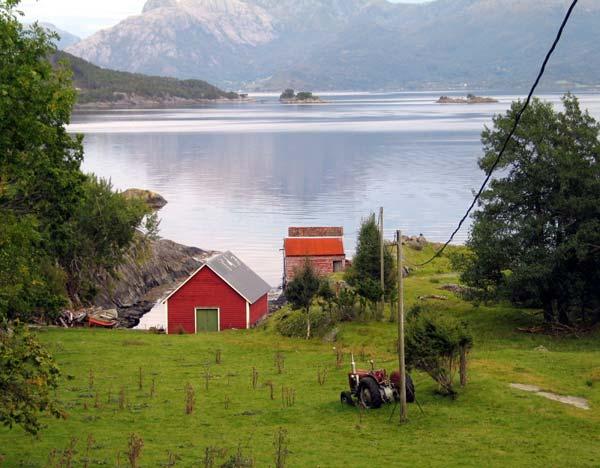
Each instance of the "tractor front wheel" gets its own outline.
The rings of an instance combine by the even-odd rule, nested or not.
[[[352,393],[348,391],[342,391],[340,395],[340,400],[342,404],[346,404],[352,406],[356,405],[355,404],[352,395]]]
[[[377,409],[381,407],[382,403],[382,399],[378,383],[372,378],[368,377],[360,380],[358,390],[358,394],[359,400],[362,406],[368,409]]]

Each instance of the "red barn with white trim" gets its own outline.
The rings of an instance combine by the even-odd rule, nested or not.
[[[208,331],[219,331],[229,329],[248,329],[268,313],[268,293],[271,287],[230,251],[211,258],[164,300],[167,318],[167,333],[196,333]]]

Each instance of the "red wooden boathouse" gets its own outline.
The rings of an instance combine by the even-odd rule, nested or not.
[[[194,333],[232,329],[248,329],[268,313],[268,293],[271,287],[230,251],[211,258],[164,300],[167,318],[167,333]]]
[[[325,275],[346,270],[346,259],[343,240],[343,227],[289,227],[288,232],[288,237],[284,239],[284,276],[283,280],[284,286],[293,279],[295,272],[308,259],[319,274]]]

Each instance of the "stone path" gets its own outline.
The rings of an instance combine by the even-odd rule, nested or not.
[[[564,396],[550,392],[543,391],[540,387],[533,385],[521,384],[515,383],[511,383],[510,387],[520,390],[533,393],[551,400],[557,401],[562,403],[574,406],[581,409],[587,410],[591,409],[589,403],[586,399],[578,397],[568,396]]]

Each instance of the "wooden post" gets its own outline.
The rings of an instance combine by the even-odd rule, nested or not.
[[[382,206],[380,209],[380,224],[379,228],[380,232],[380,284],[382,292],[381,296],[380,311],[380,319],[383,318],[385,307],[385,290],[384,251],[384,224],[383,215],[384,210]]]
[[[400,378],[400,423],[407,422],[406,379],[405,357],[404,340],[404,310],[403,269],[402,234],[399,229],[396,234],[397,254],[397,268],[398,290],[398,351]]]

